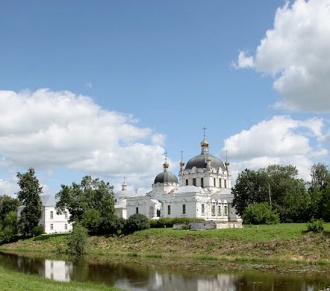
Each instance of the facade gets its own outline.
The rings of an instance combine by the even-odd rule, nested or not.
[[[42,215],[40,219],[39,224],[44,226],[44,232],[47,234],[60,233],[64,233],[72,231],[72,223],[68,222],[70,215],[67,210],[62,214],[57,214],[56,207],[56,202],[54,197],[50,195],[41,195],[40,197],[42,204]],[[20,216],[20,214],[24,206],[20,206],[18,209],[18,219]]]
[[[116,209],[122,209],[122,214],[125,211],[126,218],[136,213],[140,213],[145,215],[151,219],[156,219],[161,217],[178,218],[184,217],[189,218],[201,218],[208,220],[217,221],[217,228],[230,227],[241,227],[242,220],[237,215],[234,207],[232,206],[233,196],[231,192],[231,178],[228,162],[223,163],[220,159],[214,156],[209,153],[209,145],[205,138],[201,143],[201,153],[188,161],[186,166],[182,158],[180,164],[179,178],[174,174],[168,171],[169,165],[166,160],[163,166],[163,171],[156,176],[151,191],[142,196],[129,196],[127,191],[124,199],[120,199],[123,197],[123,191],[116,192]]]
[[[64,213],[62,214],[57,214],[56,207],[55,209],[56,202],[54,197],[50,195],[42,195],[40,196],[42,203],[42,215],[40,221],[40,225],[44,225],[45,233],[49,234],[56,233],[63,233],[72,231],[72,223],[69,223],[68,221],[70,217],[68,210],[64,211]]]

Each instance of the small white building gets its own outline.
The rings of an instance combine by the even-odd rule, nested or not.
[[[62,214],[57,214],[56,207],[55,209],[56,204],[56,200],[55,200],[54,196],[48,195],[39,195],[42,203],[42,214],[40,219],[39,224],[44,226],[44,232],[47,234],[60,233],[64,233],[72,231],[72,223],[68,222],[70,215],[69,211],[67,210]],[[18,218],[20,218],[20,214],[25,206],[19,206],[18,209]]]
[[[40,221],[40,225],[44,225],[45,233],[49,234],[56,233],[64,233],[72,231],[72,223],[68,222],[70,215],[68,210],[66,210],[61,214],[57,214],[56,207],[55,209],[56,204],[56,200],[55,200],[54,196],[48,195],[42,195],[40,196],[42,203],[42,215]]]
[[[231,176],[228,162],[223,163],[220,159],[210,154],[208,149],[209,145],[205,138],[205,133],[204,138],[201,144],[201,153],[187,161],[186,167],[182,158],[180,163],[179,180],[176,175],[168,171],[169,165],[166,160],[163,166],[163,171],[156,176],[151,191],[142,196],[131,196],[125,195],[125,199],[120,200],[121,190],[115,197],[116,201],[116,209],[120,208],[123,214],[126,206],[126,218],[136,213],[141,213],[152,219],[156,219],[161,217],[180,218],[201,218],[216,221],[218,228],[233,227],[242,227],[242,220],[236,213],[236,209],[232,206],[233,196],[231,192]]]

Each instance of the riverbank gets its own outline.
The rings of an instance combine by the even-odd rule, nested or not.
[[[6,269],[0,266],[0,279],[1,285],[0,289],[3,291],[13,291],[11,290],[20,291],[45,291],[43,290],[51,291],[55,291],[59,290],[64,291],[80,291],[84,290],[89,291],[96,290],[120,291],[120,289],[106,285],[97,284],[82,282],[60,282],[48,279],[45,279],[34,275],[30,275],[9,270]]]
[[[314,265],[330,265],[330,224],[324,224],[326,230],[321,233],[302,233],[307,228],[305,224],[281,224],[269,226],[247,226],[242,229],[230,229],[197,231],[165,229],[151,229],[138,232],[127,236],[113,237],[94,236],[89,237],[87,251],[89,257],[105,258],[111,256],[145,257],[175,261],[183,260],[241,262],[260,263],[264,262],[277,263],[298,263]],[[66,253],[66,235],[44,235],[39,237],[0,246],[0,250],[8,252],[36,254],[46,256]]]

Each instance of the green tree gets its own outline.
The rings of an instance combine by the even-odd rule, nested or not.
[[[255,171],[247,169],[239,174],[236,184],[232,190],[234,197],[233,204],[236,208],[238,214],[242,216],[246,208],[251,204],[264,202],[268,202],[272,209],[276,210],[280,217],[281,222],[301,222],[309,220],[309,214],[310,196],[306,189],[304,181],[298,178],[298,170],[293,166],[270,165],[266,168]]]
[[[268,175],[263,171],[257,171],[246,169],[239,174],[235,185],[232,189],[232,193],[234,194],[233,205],[236,209],[237,213],[242,216],[246,208],[251,204],[257,203],[266,202],[270,200],[270,180]]]
[[[10,211],[6,216],[1,222],[0,227],[0,243],[8,243],[15,240],[17,237],[18,233],[18,229],[17,212],[15,211]]]
[[[308,191],[310,195],[311,200],[310,207],[310,216],[316,219],[322,219],[328,222],[330,221],[330,173],[327,166],[323,164],[319,163],[312,166],[311,171],[311,182],[309,185]]]
[[[86,252],[87,242],[88,238],[87,229],[82,226],[79,222],[74,222],[72,231],[69,235],[67,239],[67,242],[68,252],[71,256],[78,257],[78,258],[83,256]]]
[[[0,221],[3,221],[7,215],[8,213],[12,211],[17,212],[17,209],[20,204],[19,200],[15,198],[13,198],[7,195],[1,195],[0,198]]]
[[[20,214],[19,225],[19,229],[23,237],[28,237],[33,235],[33,229],[38,226],[41,217],[42,211],[42,205],[40,195],[42,192],[42,187],[40,187],[38,179],[36,178],[34,169],[30,168],[26,173],[22,174],[18,172],[17,175],[18,179],[18,183],[20,190],[17,194],[18,199],[24,207]]]
[[[82,180],[80,184],[74,183],[70,186],[62,185],[62,190],[55,195],[58,200],[56,204],[57,211],[61,213],[66,209],[71,213],[70,221],[75,222],[80,221],[86,228],[87,226],[89,232],[95,234],[100,234],[104,228],[100,226],[106,221],[109,221],[115,216],[113,188],[110,184],[98,179],[93,179],[89,176],[85,176]]]
[[[278,215],[267,202],[263,202],[263,203],[250,204],[245,210],[242,218],[245,224],[276,224],[280,222],[279,216]]]

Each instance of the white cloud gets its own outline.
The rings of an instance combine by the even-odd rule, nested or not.
[[[14,169],[31,167],[51,171],[51,167],[64,167],[81,171],[91,175],[101,175],[107,177],[130,175],[136,179],[143,179],[148,177],[147,185],[151,185],[150,178],[160,171],[163,160],[163,152],[164,136],[147,128],[139,127],[135,118],[131,115],[103,109],[99,106],[89,97],[77,95],[68,91],[55,92],[45,89],[41,89],[34,92],[25,91],[17,93],[12,91],[0,91],[0,146],[1,166]]]
[[[233,64],[235,68],[253,68],[255,66],[253,57],[247,55],[247,52],[241,51],[240,50],[237,63],[235,63]]]
[[[0,195],[4,195],[3,194],[14,196],[12,194],[17,192],[19,189],[17,184],[17,180],[15,178],[11,178],[7,180],[5,179],[0,179]]]
[[[310,169],[313,163],[313,158],[322,158],[328,154],[327,149],[322,146],[322,132],[324,125],[322,119],[313,118],[303,121],[295,120],[287,116],[275,116],[272,119],[258,123],[247,130],[243,130],[238,134],[232,136],[225,140],[224,149],[229,150],[230,159],[234,160],[231,167],[234,175],[246,168],[255,169],[266,167],[271,164],[278,164],[285,165],[290,164],[296,166],[300,173],[301,177],[307,180],[310,178]]]
[[[279,107],[291,110],[315,112],[330,112],[330,100],[329,96],[330,88],[330,12],[330,0],[296,0],[291,6],[287,3],[284,7],[278,9],[275,16],[274,27],[266,32],[266,35],[257,48],[254,56],[248,56],[242,52],[239,53],[237,65],[238,68],[253,68],[257,71],[268,74],[274,77],[274,87],[284,98],[275,105]]]

